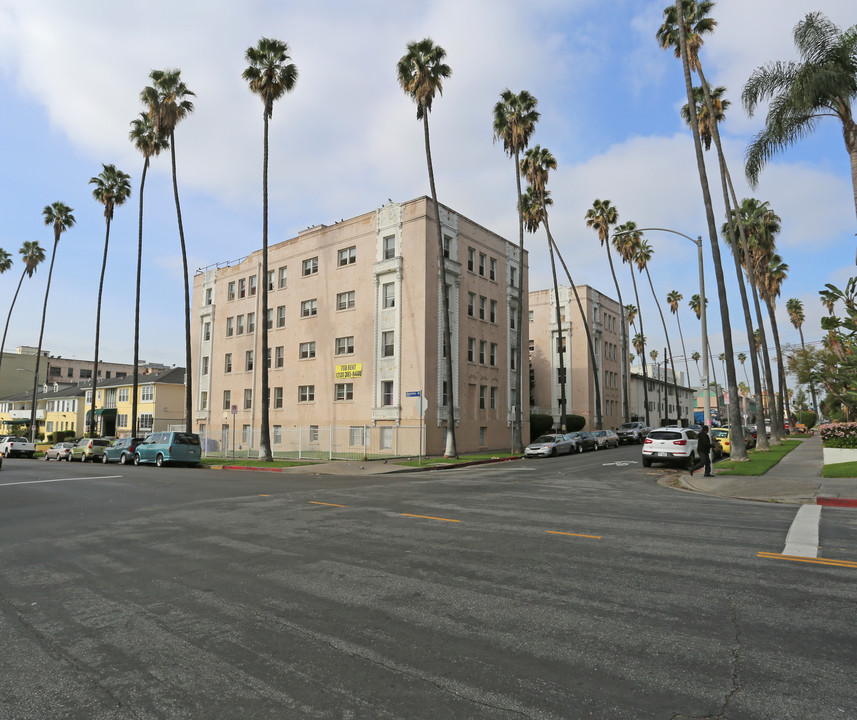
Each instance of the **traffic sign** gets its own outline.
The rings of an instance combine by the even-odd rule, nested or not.
[[[420,396],[415,399],[416,410],[419,417],[423,417],[428,407],[428,400],[425,398]]]
[[[421,391],[408,391],[410,392],[406,392],[406,397],[421,397]]]
[[[231,406],[231,413],[232,415],[236,415],[238,411],[238,406],[234,404],[232,405]]]

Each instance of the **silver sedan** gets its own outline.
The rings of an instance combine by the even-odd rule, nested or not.
[[[540,436],[532,443],[525,448],[525,457],[555,456],[559,454],[571,454],[575,448],[575,444],[573,440],[565,435],[557,433],[558,434],[548,434]]]

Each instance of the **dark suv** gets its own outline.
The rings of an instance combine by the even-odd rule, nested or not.
[[[620,444],[627,443],[631,443],[642,444],[651,429],[651,428],[642,422],[636,421],[621,423],[617,431]]]

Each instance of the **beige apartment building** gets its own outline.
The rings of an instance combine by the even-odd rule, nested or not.
[[[529,292],[529,345],[531,412],[553,415],[556,428],[560,420],[560,394],[558,332],[555,293],[552,289]],[[620,318],[618,302],[587,285],[577,285],[577,292],[590,325],[601,388],[603,423],[604,428],[615,428],[623,421],[622,394]],[[566,412],[586,417],[586,430],[593,430],[596,426],[596,399],[592,363],[582,317],[571,287],[559,285],[559,306],[563,337],[563,361],[568,380],[566,387]]]
[[[271,439],[274,453],[294,450],[293,432],[300,428],[302,451],[315,443],[323,451],[337,427],[357,450],[367,446],[367,430],[371,430],[375,450],[392,454],[443,454],[447,415],[445,370],[441,329],[442,300],[435,217],[429,198],[423,197],[402,203],[390,202],[376,210],[330,225],[317,225],[299,233],[297,237],[269,246],[269,277],[261,278],[261,250],[238,261],[204,268],[194,276],[193,307],[194,429],[230,447],[230,429],[240,450],[258,447],[261,391],[261,361],[269,366]],[[517,246],[447,207],[441,206],[452,334],[456,435],[459,452],[509,449],[512,436],[517,302],[526,302],[527,265]],[[261,359],[261,322],[268,324],[270,357]],[[261,281],[269,284],[268,318],[261,318]],[[418,394],[427,401],[422,432]],[[529,401],[525,380],[522,394],[525,409]]]

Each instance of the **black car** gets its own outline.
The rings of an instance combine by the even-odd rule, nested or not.
[[[591,432],[582,431],[569,433],[566,435],[575,442],[575,448],[578,453],[581,453],[585,450],[598,450],[598,444],[597,439]]]

